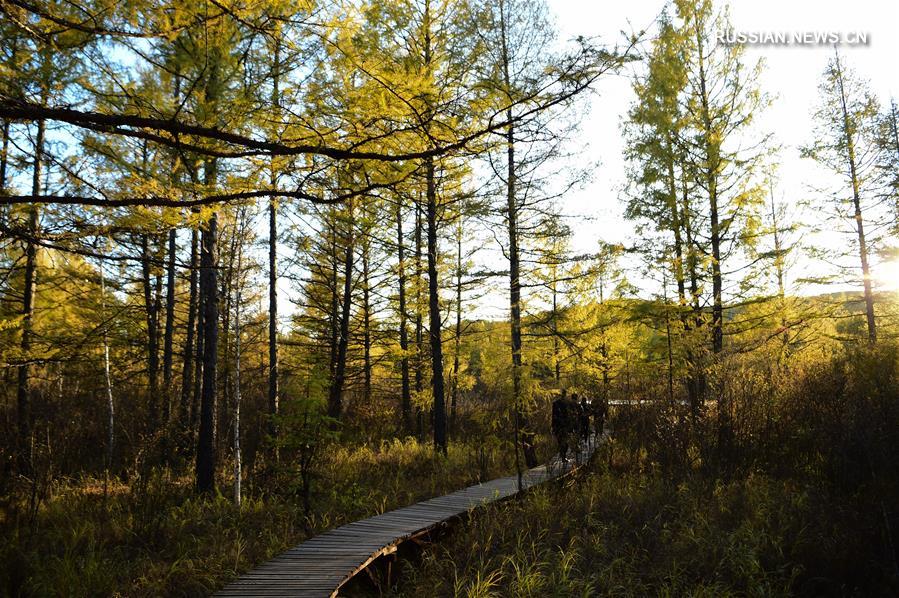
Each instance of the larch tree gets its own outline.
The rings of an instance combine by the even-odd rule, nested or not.
[[[716,355],[724,349],[725,275],[740,272],[739,265],[726,270],[726,262],[738,262],[744,249],[753,242],[759,222],[759,213],[764,197],[758,173],[771,150],[770,136],[758,133],[753,129],[756,117],[770,101],[758,88],[761,63],[748,68],[744,63],[744,46],[716,43],[715,32],[730,29],[726,12],[716,12],[710,0],[677,0],[677,15],[683,20],[682,38],[688,46],[687,81],[686,90],[681,101],[689,131],[685,138],[685,151],[695,185],[705,198],[704,235],[708,239],[711,283],[711,347]]]
[[[411,141],[426,150],[436,148],[442,140],[465,126],[476,126],[482,121],[472,111],[473,103],[478,102],[478,94],[473,88],[474,66],[480,51],[469,17],[473,6],[465,0],[423,0],[404,2],[389,6],[380,2],[371,4],[366,11],[371,33],[384,33],[371,41],[371,48],[384,58],[377,72],[379,79],[390,82],[389,101],[397,106],[401,116],[415,129],[417,139]],[[443,162],[448,158],[426,155],[419,162],[421,189],[412,194],[414,207],[422,215],[415,231],[415,272],[419,270],[419,246],[422,252],[420,269],[426,274],[427,335],[431,366],[431,397],[434,447],[445,454],[447,445],[447,418],[441,307],[440,262],[440,233],[445,206],[441,186],[446,169],[451,167]],[[416,316],[416,346],[425,329]],[[423,382],[423,374],[416,366],[415,379],[416,391]],[[426,277],[413,276],[420,283]],[[416,365],[422,354],[419,349]]]
[[[868,342],[874,344],[877,339],[871,257],[876,240],[866,228],[876,222],[875,209],[876,198],[869,196],[877,182],[876,164],[879,151],[876,141],[876,122],[879,108],[876,98],[870,91],[866,82],[860,78],[844,62],[836,50],[824,72],[820,87],[820,103],[813,114],[816,125],[813,141],[801,150],[803,156],[811,158],[840,178],[843,185],[830,194],[835,216],[840,220],[851,223],[860,267]]]
[[[687,85],[687,68],[690,46],[684,38],[684,32],[675,27],[666,13],[659,19],[659,31],[648,54],[645,74],[636,78],[633,84],[637,99],[630,108],[623,130],[627,141],[625,152],[629,167],[627,171],[631,187],[628,193],[625,216],[638,222],[638,230],[644,237],[659,235],[670,250],[663,252],[676,290],[680,323],[685,333],[697,328],[704,321],[688,285],[688,272],[692,268],[695,287],[695,248],[688,238],[689,199],[683,191],[683,182],[692,176],[686,157],[687,118],[681,104]],[[695,415],[702,400],[702,348],[687,343],[685,359],[690,369],[686,383],[689,399]],[[646,250],[651,252],[653,243],[647,243]]]
[[[575,100],[571,90],[588,84],[621,64],[624,55],[594,48],[582,40],[581,48],[569,55],[555,51],[556,34],[548,15],[548,7],[541,0],[501,0],[482,5],[478,14],[484,25],[477,28],[485,46],[485,59],[480,67],[484,87],[490,91],[489,100],[505,113],[507,123],[499,140],[486,152],[489,166],[502,184],[502,206],[500,212],[505,230],[503,250],[509,266],[510,343],[513,381],[511,401],[517,444],[528,468],[537,464],[533,432],[530,428],[527,417],[531,400],[523,393],[523,341],[522,324],[524,279],[531,277],[527,264],[533,261],[527,242],[546,228],[544,214],[550,212],[548,205],[555,196],[562,194],[574,184],[568,178],[571,172],[550,182],[547,172],[556,167],[556,176],[562,171],[560,148],[572,128],[560,123],[559,114]],[[548,92],[549,82],[561,72],[565,72],[569,88]],[[555,105],[552,110],[532,111],[532,105],[551,96]]]
[[[24,101],[33,101],[43,107],[66,97],[80,69],[80,52],[90,41],[78,32],[56,30],[50,21],[38,17],[29,27],[22,27],[18,19],[26,17],[23,12],[15,11],[8,14],[19,27],[8,36],[4,35],[4,71],[12,70],[1,89],[3,93]],[[22,472],[30,472],[33,464],[33,410],[32,363],[35,359],[36,300],[39,281],[41,210],[37,203],[29,203],[22,214],[6,215],[4,225],[12,225],[18,232],[11,235],[21,243],[21,286],[18,292],[21,299],[16,394],[18,457],[17,465]],[[53,155],[48,132],[53,126],[44,119],[37,119],[26,131],[30,143],[29,172],[23,174],[30,183],[30,197],[36,197],[49,192],[50,170],[58,162]],[[9,157],[11,130],[8,118],[3,127],[3,157],[2,161],[4,194],[10,182]]]

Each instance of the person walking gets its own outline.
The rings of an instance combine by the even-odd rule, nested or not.
[[[569,419],[569,407],[564,389],[559,396],[552,402],[552,423],[551,421],[552,432],[556,439],[558,448],[559,459],[564,462],[567,457],[569,445],[570,428]]]
[[[605,420],[608,410],[608,406],[605,398],[601,398],[592,400],[591,409],[594,420],[594,425],[595,431],[598,436],[602,435],[604,431]]]
[[[579,431],[582,442],[586,444],[589,438],[590,430],[591,408],[587,401],[586,397],[582,397],[579,406]]]
[[[575,454],[576,460],[580,460],[581,445],[580,440],[580,430],[582,419],[582,407],[577,393],[572,393],[567,404],[569,417],[568,421],[569,425],[568,432],[569,443],[572,450]]]

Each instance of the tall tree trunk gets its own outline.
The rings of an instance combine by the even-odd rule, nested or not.
[[[401,360],[401,410],[403,430],[407,433],[412,433],[410,377],[408,351],[408,342],[406,296],[405,253],[402,213],[402,199],[397,197],[396,209],[395,213],[397,230],[398,266],[399,338],[402,355]]]
[[[222,380],[221,389],[221,402],[224,407],[223,412],[227,413],[232,404],[233,380],[233,363],[231,359],[232,349],[231,320],[236,259],[238,248],[238,224],[236,223],[231,233],[228,251],[227,265],[222,268],[222,278],[220,296],[225,302],[224,308],[220,309],[221,317],[220,340],[223,363],[220,376]],[[221,436],[225,417],[219,417],[219,410],[216,408],[215,435],[214,445],[218,456],[222,457],[223,447],[218,441]],[[219,245],[223,245],[224,228],[220,235]]]
[[[363,331],[363,400],[366,405],[370,405],[372,392],[371,332],[371,309],[370,286],[370,241],[368,236],[369,232],[367,228],[363,231],[362,246],[362,281],[363,301],[362,305]],[[365,216],[366,226],[368,220]]]
[[[674,399],[674,372],[673,351],[671,333],[670,315],[668,311],[667,284],[667,277],[663,274],[663,304],[665,319],[667,358],[667,382],[669,403],[673,405]]]
[[[434,425],[434,442],[436,450],[443,453],[447,451],[446,423],[442,342],[441,331],[441,321],[437,264],[438,255],[437,224],[437,202],[435,168],[433,158],[425,158],[426,165],[427,201],[426,219],[427,223],[427,253],[429,312],[429,332],[432,367],[432,382]]]
[[[214,492],[215,484],[214,480],[216,456],[214,443],[215,439],[216,372],[218,341],[218,291],[216,260],[217,228],[217,214],[213,212],[202,234],[201,267],[201,278],[204,338],[203,357],[202,389],[196,463],[196,486],[198,491],[209,493]]]
[[[200,430],[205,416],[203,412],[205,398],[211,397],[210,433],[212,450],[215,456],[217,443],[218,395],[217,389],[218,379],[217,359],[219,327],[218,316],[219,312],[218,273],[218,251],[219,235],[217,223],[217,213],[212,214],[207,229],[201,237],[201,268],[200,277],[201,305],[198,334],[198,353],[197,362],[198,368],[195,372],[197,421],[197,446],[200,446]],[[206,236],[210,237],[212,250],[209,256],[212,260],[214,277],[210,279],[211,285],[203,286],[203,240]],[[218,161],[215,157],[204,161],[204,184],[210,187],[217,185]],[[213,90],[217,90],[218,78],[218,64],[214,62],[211,69],[210,85]],[[215,321],[209,321],[210,300],[214,302],[215,312]],[[211,355],[214,370],[210,373],[205,372]],[[215,235],[204,234],[212,230],[213,219],[215,226]],[[211,93],[208,98],[214,103],[217,95]],[[213,330],[214,338],[208,335]],[[206,387],[211,384],[211,389]]]
[[[141,238],[141,250],[142,282],[145,311],[145,323],[147,330],[147,359],[149,411],[148,420],[150,434],[155,434],[159,427],[159,407],[160,403],[158,379],[159,366],[158,335],[158,305],[156,301],[153,283],[152,260],[149,235],[143,234]]]
[[[422,233],[423,225],[421,202],[416,200],[415,207],[415,278],[416,284],[415,289],[416,293],[415,302],[416,307],[415,330],[416,356],[414,378],[416,395],[419,396],[423,390],[424,345],[423,338],[423,311],[422,298],[423,276],[423,237]],[[423,412],[419,406],[416,410],[416,422],[417,434],[419,441],[424,441],[424,431]]]
[[[171,412],[173,365],[173,348],[175,301],[175,289],[176,237],[176,231],[173,227],[168,233],[168,256],[166,280],[166,306],[163,349],[163,382],[164,392],[163,415],[163,425],[168,426],[170,422]]]
[[[106,322],[106,298],[105,267],[101,260],[100,265],[101,291],[101,318],[104,322],[102,339],[104,355],[104,381],[107,404],[107,442],[105,460],[105,467],[107,477],[114,464],[115,448],[115,405],[111,377],[108,332],[108,322]]]
[[[682,312],[687,303],[686,296],[686,284],[684,272],[683,238],[681,220],[678,207],[679,201],[678,197],[677,182],[674,165],[673,142],[668,138],[667,145],[667,151],[668,155],[667,168],[669,203],[669,207],[671,214],[671,228],[674,240],[675,259],[674,266],[675,281],[677,286],[679,304]],[[683,321],[686,328],[689,324],[689,320],[684,313]]]
[[[786,349],[789,344],[790,338],[786,313],[784,257],[776,204],[774,195],[773,186],[769,180],[769,193],[775,255],[775,270],[778,293],[779,309],[781,315],[780,320],[780,325],[782,329],[782,349]]]
[[[720,141],[712,137],[715,125],[710,114],[709,99],[705,70],[705,64],[702,35],[697,27],[697,39],[699,63],[700,107],[703,124],[703,142],[704,158],[703,171],[709,202],[713,305],[712,310],[712,348],[714,353],[720,353],[723,349],[723,313],[721,257],[722,232],[720,222],[717,172],[720,164]]]
[[[190,413],[190,432],[193,445],[197,433],[203,383],[203,377],[206,333],[206,311],[205,306],[207,290],[203,285],[202,278],[203,273],[202,266],[202,232],[201,235],[200,263],[198,293],[198,309],[196,333],[196,348],[194,360],[193,388]]]
[[[0,146],[0,192],[5,194],[6,189],[8,162],[9,139],[10,131],[10,121],[5,118],[2,122],[2,146]]]
[[[269,268],[268,361],[268,433],[273,438],[277,438],[278,428],[276,419],[279,412],[279,397],[277,327],[278,310],[277,299],[277,206],[275,198],[270,198],[268,209],[269,225],[268,264]]]
[[[533,433],[528,430],[528,424],[521,397],[522,355],[520,262],[519,250],[518,211],[516,188],[515,132],[512,112],[510,108],[506,114],[509,124],[506,130],[507,170],[507,209],[509,244],[510,284],[510,313],[513,389],[513,407],[515,411],[516,432],[527,467],[532,468],[537,465],[535,448],[533,442]],[[512,101],[509,57],[507,38],[507,29],[504,0],[500,0],[501,50],[502,67],[505,89]],[[518,475],[519,487],[521,486],[521,471],[519,467]],[[516,451],[516,465],[518,460]]]
[[[454,353],[452,377],[452,390],[450,410],[450,433],[455,439],[457,412],[457,407],[459,392],[460,351],[462,327],[462,239],[463,233],[462,222],[463,218],[460,214],[457,225],[456,238],[456,302],[456,315],[454,341]]]
[[[328,416],[338,420],[342,411],[342,394],[345,381],[348,344],[349,338],[353,266],[354,240],[355,235],[354,226],[353,203],[351,199],[348,205],[347,232],[346,245],[344,257],[344,281],[336,361],[328,399]]]
[[[773,188],[770,192],[771,211],[774,241],[775,247],[775,268],[778,296],[781,301],[785,300],[784,266],[782,256],[782,243],[780,238],[780,234],[778,218],[774,197]]]
[[[873,345],[877,340],[874,306],[874,301],[867,246],[860,197],[860,187],[858,177],[855,144],[849,119],[841,65],[838,55],[836,59],[837,71],[837,78],[840,96],[843,121],[843,131],[853,195],[854,218],[856,222],[859,247],[859,254],[862,268],[864,295],[868,336],[868,342]]]
[[[693,232],[692,216],[689,207],[689,202],[688,187],[686,179],[686,174],[682,183],[682,208],[681,212],[682,220],[687,246],[687,263],[690,280],[690,285],[691,307],[695,317],[694,321],[697,328],[701,327],[703,323],[700,301],[699,284],[698,271],[697,273],[698,263],[696,258],[697,252]]]
[[[166,277],[166,305],[163,350],[163,382],[164,392],[163,415],[163,425],[167,427],[171,424],[171,415],[173,396],[172,384],[173,372],[173,338],[174,334],[176,255],[177,248],[176,244],[177,230],[173,228],[168,231],[168,257]],[[179,163],[178,154],[173,154],[171,178],[173,186],[177,188],[179,181]],[[180,73],[176,68],[174,94],[174,99],[176,106],[180,100]]]
[[[721,267],[721,237],[717,198],[717,193],[710,193],[710,218],[711,234],[713,299],[712,318],[712,344],[713,352],[720,353],[723,349],[723,306],[722,293],[723,289]],[[709,184],[714,185],[714,177],[709,176]]]
[[[30,204],[28,211],[28,238],[25,243],[25,266],[23,275],[22,330],[20,345],[23,363],[18,367],[17,401],[17,421],[20,462],[20,471],[27,473],[31,471],[32,463],[31,418],[31,397],[29,363],[33,338],[34,303],[36,291],[37,248],[33,240],[38,236],[39,214],[37,204]],[[41,119],[37,124],[37,130],[35,140],[32,179],[32,195],[36,196],[41,194],[41,180],[45,135],[45,122]]]
[[[600,354],[602,361],[601,372],[602,370],[603,394],[603,402],[607,401],[609,396],[610,374],[610,368],[607,339],[606,334],[606,326],[604,323],[600,328]],[[604,305],[604,280],[602,275],[600,275],[599,282],[599,303],[601,309]]]
[[[7,180],[8,158],[10,127],[10,120],[3,119],[0,134],[2,134],[2,145],[0,145],[0,195],[7,195]],[[0,206],[0,224],[5,226],[8,220],[8,215],[10,210],[10,206]]]
[[[428,156],[425,160],[426,187],[427,259],[428,281],[429,335],[431,353],[432,375],[431,383],[432,395],[433,434],[435,449],[445,455],[447,451],[445,389],[441,327],[442,323],[439,300],[437,219],[437,185],[434,158]],[[424,64],[431,78],[433,77],[432,64],[431,23],[430,0],[426,0],[424,12]],[[433,116],[433,99],[428,96],[425,126],[426,133],[430,133],[430,120]]]
[[[8,119],[3,119],[2,124],[2,146],[0,146],[0,194],[5,194],[7,191],[7,182],[9,158],[9,149],[11,121]],[[15,62],[18,49],[18,38],[13,37],[9,53],[10,62]],[[9,210],[9,206],[4,206],[0,213],[0,222],[5,222]]]
[[[235,289],[234,314],[235,373],[234,377],[233,406],[233,447],[234,469],[234,504],[240,507],[242,495],[241,488],[241,460],[240,437],[241,375],[241,327],[240,327],[243,273],[242,251],[245,213],[242,207],[239,213],[239,239],[237,249],[237,268]]]
[[[679,209],[678,181],[675,171],[674,145],[669,136],[667,140],[667,177],[671,225],[674,241],[675,260],[674,265],[674,273],[678,296],[678,310],[681,326],[686,333],[693,328],[693,322],[687,308],[688,304],[684,264],[685,260],[684,251],[684,223],[687,217],[683,210]],[[701,400],[699,388],[695,371],[695,357],[692,343],[688,341],[685,345],[685,356],[688,368],[686,383],[688,398],[692,414],[698,414]],[[666,326],[668,330],[669,360],[673,362],[671,355],[671,346],[670,325],[666,311]],[[687,201],[685,188],[684,202]],[[688,245],[687,252],[692,251]],[[673,395],[673,387],[669,394]]]
[[[560,383],[561,367],[559,334],[558,321],[559,316],[558,305],[558,285],[556,267],[555,264],[552,268],[552,273],[553,279],[551,283],[552,311],[551,329],[553,336],[553,355],[554,377],[557,387]]]
[[[198,304],[197,274],[198,270],[198,230],[194,227],[191,231],[191,248],[189,266],[189,287],[188,314],[185,343],[183,353],[181,399],[180,404],[181,432],[188,439],[192,428],[191,401],[193,386],[194,360],[194,349]]]
[[[689,199],[687,182],[685,173],[682,183],[682,196],[681,221],[686,239],[687,263],[690,281],[690,303],[693,314],[693,329],[699,330],[704,323],[699,294],[699,283],[697,271],[696,247],[694,245],[692,218],[689,206]],[[691,419],[694,425],[698,423],[705,397],[706,381],[704,367],[700,357],[704,351],[700,348],[699,355],[693,348],[693,343],[687,343],[691,350],[687,356],[689,364],[689,372],[687,384],[690,401]]]
[[[709,106],[709,93],[707,86],[702,35],[697,26],[697,40],[699,63],[699,77],[704,158],[703,171],[709,203],[709,214],[712,279],[712,351],[717,355],[723,351],[723,313],[721,255],[722,234],[719,211],[718,180],[718,173],[721,161],[720,156],[720,139],[715,129]],[[718,392],[717,414],[718,422],[718,458],[727,461],[732,453],[733,441],[733,425],[727,392]]]
[[[330,330],[329,347],[330,351],[329,360],[329,371],[332,381],[336,370],[340,326],[338,313],[340,307],[339,290],[339,275],[340,259],[338,253],[338,246],[337,231],[332,212],[331,225],[330,223],[331,275],[330,287],[331,295],[331,305],[329,322],[330,326]]]
[[[268,261],[269,271],[269,312],[268,335],[268,433],[273,439],[278,437],[277,417],[279,413],[279,368],[277,338],[277,321],[278,317],[277,294],[277,241],[278,237],[277,220],[277,200],[271,196],[268,207],[269,227]],[[281,74],[280,45],[280,39],[275,39],[272,102],[277,109],[280,103],[280,78]],[[270,166],[270,184],[275,188],[278,176],[274,156]],[[278,452],[276,448],[274,457],[278,460]]]
[[[510,315],[513,391],[513,406],[518,437],[526,464],[530,468],[536,466],[536,458],[531,435],[527,430],[526,416],[522,407],[521,386],[522,354],[520,264],[517,221],[518,211],[515,184],[514,127],[510,125],[507,129],[507,209],[509,244],[510,286]],[[511,121],[511,112],[506,117]]]

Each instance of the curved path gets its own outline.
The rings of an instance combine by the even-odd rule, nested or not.
[[[394,553],[401,544],[426,534],[445,521],[464,515],[481,506],[516,495],[519,491],[517,476],[510,476],[471,486],[459,491],[345,525],[311,538],[240,577],[215,595],[225,597],[323,597],[336,596],[341,587],[380,557]],[[564,463],[555,457],[550,463],[524,472],[522,478],[522,491],[574,471],[579,463],[570,459]],[[595,436],[580,451],[580,462],[585,462],[595,448]]]

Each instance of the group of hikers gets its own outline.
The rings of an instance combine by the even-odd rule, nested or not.
[[[567,392],[563,389],[561,395],[552,402],[552,431],[558,443],[558,452],[560,459],[564,461],[567,457],[569,449],[576,450],[580,441],[587,442],[591,432],[591,417],[593,420],[592,429],[598,434],[602,434],[607,410],[606,401],[597,399],[589,400],[585,397],[579,397],[576,392],[567,397]]]

